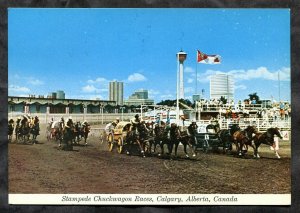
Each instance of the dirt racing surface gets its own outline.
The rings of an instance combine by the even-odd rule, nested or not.
[[[204,153],[200,150],[195,158],[185,159],[182,146],[179,147],[179,157],[171,159],[167,156],[159,157],[155,155],[144,158],[137,155],[118,154],[116,150],[109,152],[105,142],[101,144],[99,138],[89,136],[87,147],[83,142],[78,146],[74,146],[72,151],[63,151],[58,149],[58,143],[54,141],[47,141],[43,131],[38,138],[38,144],[11,142],[8,147],[9,173],[9,193],[44,193],[48,194],[79,193],[116,193],[121,194],[126,193],[143,194],[147,193],[156,194],[168,193],[173,194],[179,193],[183,194],[242,193],[255,193],[264,194],[291,193],[291,167],[290,142],[280,142],[280,151],[281,159],[277,159],[269,147],[263,145],[259,148],[261,159],[253,159],[251,147],[245,158],[239,158],[233,155],[218,153]]]

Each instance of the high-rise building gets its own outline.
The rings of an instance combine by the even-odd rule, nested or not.
[[[216,74],[210,76],[210,99],[220,99],[222,96],[228,100],[226,101],[230,101],[234,99],[234,80],[232,75],[226,74]]]
[[[136,90],[135,93],[130,96],[129,99],[148,99],[148,90],[140,89],[141,90]]]
[[[119,105],[123,105],[123,82],[122,82],[113,81],[109,83],[109,100],[112,101],[116,101],[116,104]]]
[[[152,105],[154,104],[154,100],[150,99],[148,99],[148,90],[140,89],[141,90],[136,90],[130,97],[129,95],[129,99],[124,101],[124,104],[127,105],[137,105],[135,106],[142,105]]]
[[[59,89],[56,93],[56,98],[59,99],[65,99],[65,95],[64,91],[60,90]]]

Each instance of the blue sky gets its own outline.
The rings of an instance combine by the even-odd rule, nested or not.
[[[45,95],[53,91],[64,90],[67,98],[91,99],[98,98],[108,100],[108,82],[113,80],[124,81],[124,98],[126,99],[137,89],[149,89],[149,96],[157,102],[163,100],[176,98],[176,74],[177,68],[176,53],[181,50],[185,51],[188,55],[184,65],[184,77],[185,97],[190,98],[195,92],[196,70],[198,78],[197,88],[199,92],[204,89],[204,97],[209,98],[209,75],[220,72],[233,74],[235,81],[235,100],[248,98],[248,94],[256,92],[263,99],[279,99],[279,85],[281,100],[290,100],[290,9],[284,9],[27,9],[10,8],[8,14],[8,71],[9,95],[21,96],[30,94]],[[222,58],[222,63],[214,65],[196,64],[196,53],[197,49],[207,54],[219,54]],[[278,74],[281,80],[279,84]]]

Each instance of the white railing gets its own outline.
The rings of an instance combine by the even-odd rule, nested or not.
[[[83,122],[85,120],[90,123],[93,124],[103,124],[111,122],[117,118],[117,117],[121,120],[119,121],[125,120],[129,121],[136,113],[122,113],[124,114],[118,113],[102,113],[104,114],[98,113],[89,113],[83,114],[85,113],[71,114],[57,114],[37,113],[32,113],[29,115],[33,117],[37,115],[41,124],[45,124],[48,123],[53,117],[53,121],[60,120],[62,116],[65,120],[69,117],[71,116],[73,121],[79,121]],[[20,116],[24,115],[24,113],[9,112],[8,115],[8,119],[12,119],[11,118],[15,120]]]
[[[123,113],[123,117],[120,113],[105,113],[101,114],[97,113],[89,114],[57,114],[37,113],[33,113],[29,116],[38,116],[41,124],[45,124],[49,122],[53,117],[54,121],[58,120],[62,117],[66,120],[70,115],[73,121],[79,121],[83,122],[85,120],[92,124],[103,124],[108,123],[114,120],[118,117],[120,120],[124,120],[128,121],[134,117],[135,113]],[[221,129],[229,129],[229,126],[234,123],[238,123],[241,128],[245,128],[250,125],[253,125],[257,127],[258,131],[264,131],[269,128],[273,127],[277,127],[283,130],[291,131],[291,122],[290,118],[286,120],[277,119],[277,120],[270,119],[254,118],[242,118],[237,122],[236,120],[228,119],[223,119],[218,121],[220,125]],[[17,113],[10,112],[8,115],[8,119],[12,119],[16,120],[16,118],[23,115],[25,113]],[[201,120],[196,123],[205,124],[209,124],[214,121],[208,120]]]

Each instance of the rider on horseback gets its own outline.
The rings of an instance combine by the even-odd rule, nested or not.
[[[68,129],[69,129],[73,126],[73,122],[71,117],[69,117],[67,121],[68,122],[66,122],[64,127]]]
[[[85,120],[84,121],[82,124],[82,126],[83,128],[87,126],[90,126],[88,122]]]
[[[8,122],[8,124],[14,124],[14,120],[12,119],[11,118]]]
[[[59,123],[62,128],[65,126],[65,122],[63,117],[61,117],[61,121],[60,119]]]
[[[136,114],[135,117],[130,120],[130,121],[132,125],[130,126],[130,130],[128,131],[136,130],[134,129],[138,126],[137,125],[141,123],[141,119],[140,119],[138,114]]]

